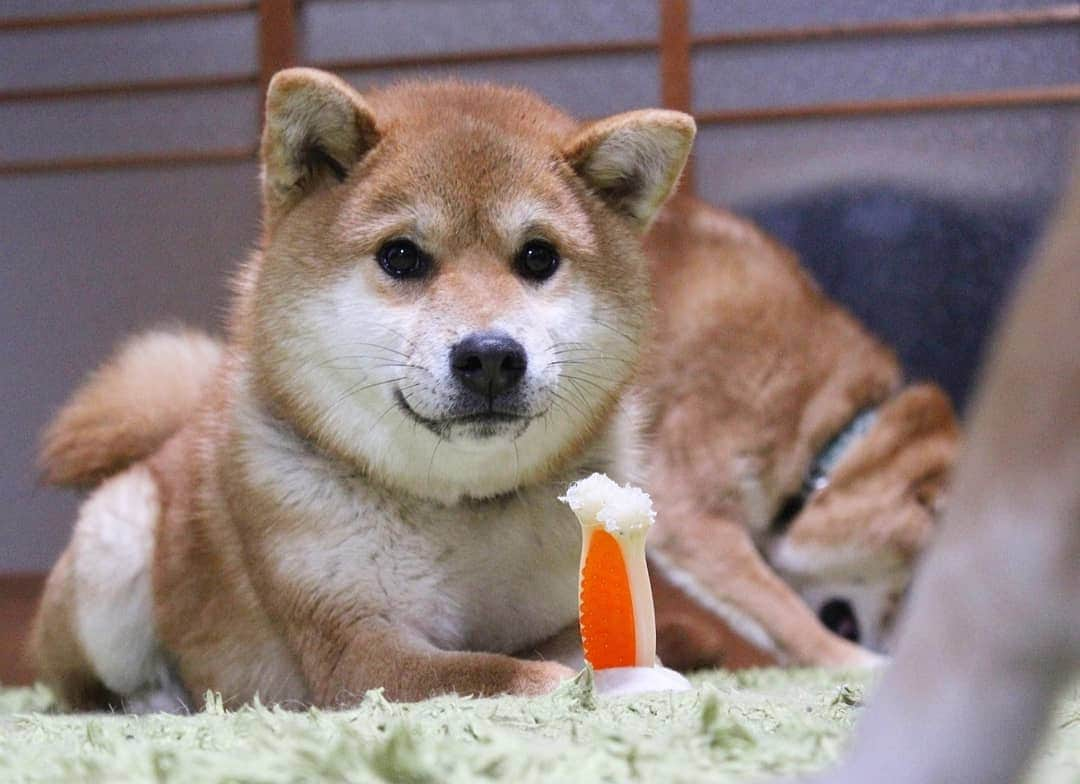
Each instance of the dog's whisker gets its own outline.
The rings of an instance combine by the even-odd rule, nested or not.
[[[570,382],[575,393],[581,401],[582,405],[587,409],[589,406],[589,402],[587,397],[582,392],[580,388],[576,385],[571,377],[564,375],[563,378]]]
[[[565,373],[560,377],[569,381],[587,384],[600,391],[606,394],[610,394],[612,390],[595,380],[594,378],[615,383],[612,379],[608,379],[604,377],[597,377],[589,378],[569,373]]]
[[[398,330],[382,325],[379,328],[402,340],[410,346],[408,347],[415,349],[416,345],[412,340]]]
[[[575,348],[580,349],[587,349],[593,347],[589,344],[578,341],[563,341],[550,344],[547,348],[548,351],[554,351],[560,349],[571,349]]]
[[[325,367],[337,370],[375,370],[389,368],[404,368],[416,370],[426,373],[430,375],[430,371],[425,367],[411,363],[401,362],[382,362],[378,364],[371,365],[361,362],[354,364],[345,364],[340,361],[349,359],[354,357],[343,357],[338,360],[327,360],[313,367]],[[372,357],[372,359],[386,359],[384,358]]]
[[[578,405],[568,398],[559,394],[556,390],[551,390],[550,394],[557,399],[570,406],[580,415],[582,422],[587,422],[589,418],[585,412],[577,406]]]
[[[517,441],[519,437],[514,437],[511,442],[513,447],[515,459],[515,475],[514,486],[519,498],[521,498],[520,487],[520,456]]]
[[[430,486],[432,480],[432,472],[436,454],[439,447],[445,439],[442,435],[438,435],[436,443],[432,451],[429,461],[427,473],[427,481]]]
[[[599,382],[606,382],[613,385],[617,385],[620,383],[618,379],[599,373],[581,368],[573,368],[569,370],[564,370],[562,374],[565,377],[577,377],[584,376],[588,378],[594,379]]]
[[[404,357],[409,357],[408,353],[397,348],[379,343],[365,341],[351,340],[349,342],[350,346],[366,347],[398,355]],[[325,333],[325,329],[321,327],[313,327],[306,329],[294,329],[290,330],[290,335],[294,337],[307,338],[320,336]],[[399,335],[396,336],[408,343],[410,348],[416,348],[414,343],[403,336]]]
[[[619,384],[617,379],[597,373],[592,370],[587,370],[584,368],[597,368],[598,362],[572,360],[574,361],[549,362],[545,367],[574,366],[568,369],[576,373],[580,373],[614,384]],[[563,373],[568,372],[564,368]]]
[[[365,436],[369,436],[384,418],[392,411],[398,407],[399,403],[395,400],[379,415],[368,430]],[[399,388],[403,396],[406,389],[407,388],[412,388],[418,384],[415,383],[405,388]],[[405,418],[402,413],[402,418]]]
[[[597,325],[607,329],[627,341],[634,346],[638,346],[638,340],[637,340],[624,332],[609,324],[593,316],[590,320]]]
[[[350,341],[353,345],[364,346],[381,350],[407,357],[407,353],[391,347],[380,344],[370,342],[354,341]]]
[[[406,375],[394,378],[381,380],[367,384],[360,382],[349,387],[344,393],[322,412],[320,418],[324,421],[328,421],[337,408],[353,396],[367,390],[381,386],[407,380]]]
[[[588,349],[567,349],[550,352],[553,354],[561,357],[565,355],[570,355],[569,360],[580,361],[601,361],[610,360],[622,362],[629,365],[637,364],[632,359],[612,353],[605,353],[594,348]],[[594,353],[584,356],[576,356],[575,353],[588,350]]]
[[[595,382],[582,378],[570,375],[564,375],[563,378],[566,378],[576,389],[579,382],[592,385],[605,394],[612,394],[610,390]],[[615,399],[614,403],[617,410],[630,417],[630,413],[621,400]]]

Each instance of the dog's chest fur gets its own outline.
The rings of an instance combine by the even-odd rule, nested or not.
[[[384,616],[415,631],[440,648],[514,653],[531,648],[574,622],[577,610],[577,574],[581,527],[557,497],[566,487],[560,479],[496,498],[448,505],[404,495],[343,467],[260,415],[244,415],[243,484],[269,508],[286,509],[288,522],[237,520],[241,529],[259,525],[262,535],[248,538],[276,579],[296,587],[298,595],[318,595],[352,617]],[[566,482],[578,475],[570,470]]]

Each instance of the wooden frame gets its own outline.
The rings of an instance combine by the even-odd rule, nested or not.
[[[661,103],[668,108],[693,111],[691,65],[692,51],[708,48],[845,39],[940,35],[947,32],[1039,27],[1080,27],[1080,3],[1054,4],[1043,8],[789,28],[752,29],[692,36],[689,0],[658,0],[660,31],[659,39],[586,42],[393,57],[316,60],[311,64],[330,70],[351,71],[390,67],[439,66],[544,59],[576,55],[603,56],[649,52],[659,53]],[[274,71],[297,63],[297,0],[235,0],[184,6],[161,6],[133,11],[117,11],[0,19],[0,32],[130,24],[150,24],[172,19],[251,13],[258,14],[259,62],[258,72],[212,77],[194,77],[100,84],[83,84],[0,91],[0,104],[78,98],[219,89],[241,85],[266,85]],[[702,125],[761,123],[924,112],[1046,106],[1080,105],[1080,81],[1057,85],[808,105],[697,110],[696,117]],[[0,176],[104,170],[126,167],[169,166],[254,160],[257,148],[254,143],[245,149],[197,150],[28,161],[0,161]]]
[[[0,575],[0,684],[7,685],[30,683],[32,676],[30,665],[26,655],[30,625],[44,582],[44,576],[31,574]]]
[[[312,61],[313,65],[336,71],[355,71],[391,67],[439,66],[486,62],[539,60],[571,56],[607,56],[647,52],[658,53],[661,101],[664,106],[692,112],[692,53],[703,48],[793,44],[811,41],[933,35],[955,32],[1044,27],[1080,27],[1080,3],[1048,5],[1043,8],[969,13],[949,16],[714,33],[694,36],[691,29],[690,0],[658,0],[659,34],[657,39],[586,42],[392,57]],[[61,28],[154,23],[166,20],[255,13],[258,17],[259,61],[257,73],[1,90],[0,103],[64,100],[78,98],[216,89],[257,84],[264,87],[274,71],[298,62],[297,0],[235,0],[178,7],[164,6],[133,10],[0,19],[0,33]],[[1058,85],[804,105],[696,110],[696,117],[701,125],[730,125],[865,116],[1080,104],[1079,81]],[[158,166],[175,166],[253,160],[258,147],[255,142],[243,149],[187,150],[142,154],[76,157],[25,161],[0,161],[0,176]]]

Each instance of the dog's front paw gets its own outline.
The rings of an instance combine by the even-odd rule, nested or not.
[[[512,675],[505,690],[506,693],[524,696],[537,696],[549,693],[555,689],[565,681],[571,679],[577,674],[573,669],[554,661],[518,661],[519,666]]]
[[[883,669],[891,662],[889,657],[861,647],[855,647],[855,650],[851,651],[849,656],[842,661],[840,666],[855,669],[864,669],[874,671]]]

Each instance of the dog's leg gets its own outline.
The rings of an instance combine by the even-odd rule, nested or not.
[[[877,656],[829,632],[796,593],[782,581],[762,558],[744,527],[727,519],[702,517],[692,523],[703,528],[701,535],[661,536],[650,551],[650,560],[666,579],[761,649],[773,654],[784,664],[828,666],[872,666],[880,661]],[[680,521],[682,532],[689,533],[690,521],[685,518]],[[690,545],[708,541],[708,549]],[[664,618],[660,618],[657,625],[662,627]]]
[[[649,571],[657,624],[657,656],[665,665],[681,671],[718,667],[732,670],[776,665],[776,658],[734,630],[731,625],[671,581],[657,564],[651,559]]]
[[[49,684],[63,705],[74,710],[102,710],[117,702],[116,696],[110,693],[94,670],[76,633],[72,559],[72,552],[70,546],[60,558],[47,579],[43,596],[34,622],[30,647],[38,678]]]
[[[916,583],[908,621],[902,629],[896,661],[860,725],[850,761],[828,783],[933,784],[944,782],[999,784],[1015,781],[1043,728],[1051,699],[1080,660],[1080,283],[1080,176],[1075,177],[1071,200],[1011,311],[979,397],[941,538]]]
[[[62,699],[79,708],[102,707],[102,700],[144,691],[155,682],[160,665],[152,612],[150,565],[154,527],[160,512],[157,485],[146,466],[138,464],[104,482],[83,504],[68,548],[50,576],[35,626],[33,646],[41,677],[60,692]]]
[[[575,672],[555,661],[531,661],[498,654],[440,650],[410,631],[393,626],[382,618],[369,618],[352,627],[347,644],[340,647],[325,638],[315,645],[309,643],[301,653],[301,664],[312,686],[313,700],[317,706],[336,707],[356,702],[368,689],[382,687],[389,700],[414,701],[445,693],[482,696],[503,694],[537,695],[549,692]]]

